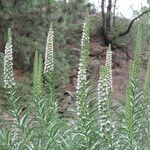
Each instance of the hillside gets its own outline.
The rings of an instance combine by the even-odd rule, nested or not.
[[[8,1],[0,0],[0,150],[146,150],[150,149],[150,51],[149,47],[150,41],[149,6],[141,6],[140,11],[133,11],[133,19],[128,19],[116,13],[118,0],[101,0],[101,12],[97,13],[96,9],[92,4],[85,0],[40,0],[19,0],[21,1],[12,0]]]
[[[121,102],[121,101],[125,101],[125,93],[126,91],[129,78],[129,71],[130,63],[133,59],[134,55],[134,49],[129,46],[125,45],[120,46],[120,47],[113,49],[112,60],[112,65],[113,85],[113,95],[114,99],[113,101],[115,105]],[[69,68],[68,72],[69,74],[68,78],[68,82],[64,84],[57,87],[58,92],[63,96],[64,96],[64,100],[62,101],[61,97],[59,100],[60,109],[60,113],[64,113],[67,109],[69,110],[73,108],[75,104],[74,98],[75,98],[74,94],[76,90],[77,76],[78,67],[78,63],[80,55],[80,49],[74,45],[66,45],[62,47],[66,49],[69,51],[71,60],[72,61],[76,63],[70,65]],[[96,88],[98,83],[99,74],[99,70],[101,65],[105,65],[106,53],[108,47],[102,45],[99,41],[99,37],[95,38],[91,38],[90,41],[90,45],[89,50],[90,48],[89,59],[89,65],[88,78],[91,82],[93,88]],[[144,56],[144,52],[142,58],[142,63],[140,68],[139,79],[139,85],[142,87],[141,85],[143,85],[145,78],[147,62],[147,60]],[[22,70],[15,69],[14,72],[14,76],[16,81],[20,83],[24,80],[24,76],[26,76],[26,73]]]

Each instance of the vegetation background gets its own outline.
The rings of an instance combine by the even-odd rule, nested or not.
[[[25,124],[18,126],[21,132],[23,143],[24,145],[28,145],[29,149],[36,149],[36,143],[39,143],[37,150],[47,144],[47,149],[58,149],[58,147],[67,150],[80,149],[84,149],[88,150],[97,149],[94,145],[98,145],[103,144],[95,142],[99,137],[95,131],[99,128],[94,124],[89,127],[93,129],[93,125],[96,130],[94,130],[95,136],[94,140],[90,144],[90,140],[94,137],[90,131],[86,138],[78,135],[78,139],[71,145],[74,135],[78,130],[73,131],[69,129],[60,121],[58,121],[58,115],[56,111],[63,117],[71,119],[74,114],[73,110],[76,96],[74,96],[75,88],[78,76],[78,72],[79,56],[82,60],[82,56],[79,52],[83,51],[81,47],[82,29],[87,13],[89,17],[89,32],[90,37],[89,48],[89,55],[85,54],[85,57],[89,57],[89,65],[87,68],[87,80],[92,79],[91,86],[88,88],[94,93],[96,92],[91,90],[97,86],[99,75],[99,70],[100,66],[105,64],[106,55],[107,55],[108,44],[111,43],[112,48],[112,72],[114,80],[113,85],[114,89],[112,97],[114,109],[120,110],[118,112],[128,109],[125,120],[131,120],[132,109],[127,102],[124,110],[120,105],[124,99],[128,99],[131,103],[133,102],[129,97],[124,94],[141,97],[130,90],[133,89],[138,88],[138,92],[142,90],[146,74],[147,66],[150,55],[150,2],[148,1],[149,6],[141,7],[141,11],[134,11],[134,16],[131,20],[115,14],[117,1],[105,0],[101,0],[101,12],[97,13],[95,6],[86,0],[39,0],[0,0],[0,87],[1,119],[8,113],[4,113],[3,108],[9,109],[11,104],[16,112],[11,112],[12,116],[7,116],[10,120],[20,116],[16,113],[19,111],[23,112],[27,110],[30,103],[34,108],[36,112],[29,112],[34,116],[37,112],[38,124],[40,129],[35,136],[33,144],[29,144],[30,140],[25,142],[24,138],[28,137],[28,128]],[[34,98],[30,95],[32,91],[40,91],[40,85],[34,87],[38,81],[33,81],[32,78],[40,80],[42,79],[36,75],[40,76],[41,72],[36,70],[37,66],[42,66],[42,58],[44,61],[44,55],[47,43],[46,39],[48,34],[49,28],[51,24],[53,25],[54,35],[54,64],[55,68],[54,72],[55,82],[54,87],[48,87],[47,82],[53,84],[53,80],[48,78],[44,78],[43,97],[38,96]],[[5,100],[4,77],[3,73],[4,59],[4,52],[7,39],[8,28],[10,28],[12,32],[13,56],[13,69],[16,85],[17,83],[16,95],[21,97],[21,101],[11,101],[8,105]],[[123,122],[126,128],[130,129],[127,136],[130,143],[129,150],[142,148],[139,141],[146,139],[147,138],[133,140],[134,136],[137,136],[140,128],[134,128],[134,135],[129,133],[132,130],[128,124],[139,123],[138,121],[136,122]],[[83,116],[82,116],[78,125],[80,133],[88,132],[88,127],[87,125],[84,131],[85,124],[81,121]],[[43,116],[49,114],[48,110],[43,110],[46,104],[50,109],[53,105],[51,116],[47,119],[51,122],[45,122],[48,120],[44,120]],[[55,110],[55,103],[49,104],[47,100],[48,95],[51,99],[55,99],[55,96],[58,101],[58,110]],[[134,73],[139,72],[139,85],[135,82],[133,82],[134,87],[131,86],[132,80],[130,77],[136,78]],[[106,137],[105,144],[101,147],[104,148],[109,149],[109,144],[113,143],[110,138]],[[138,52],[141,43],[142,44],[141,65],[138,64],[140,52]],[[9,137],[7,131],[2,133],[0,137],[4,139]],[[105,68],[101,68],[103,78],[106,78],[107,74]],[[147,148],[150,144],[147,139],[142,146]],[[142,37],[141,41],[137,45],[135,37]],[[115,113],[114,117],[117,121],[122,117]],[[50,93],[52,90],[56,90],[57,96]],[[134,64],[130,66],[130,60],[135,60]],[[66,140],[61,146],[60,142],[62,139]],[[49,124],[54,125],[54,130],[50,128]],[[140,23],[140,35],[137,29]],[[145,123],[146,129],[148,129],[149,123]],[[134,51],[136,43],[138,51]],[[56,140],[50,138],[56,135]],[[111,145],[110,149],[114,149],[114,145]],[[43,103],[45,97],[47,104]],[[23,114],[21,118],[27,118]],[[7,146],[3,150],[9,150]],[[14,98],[12,93],[10,99]],[[131,68],[136,72],[132,73]],[[93,115],[90,121],[94,120]],[[82,144],[77,148],[78,143]],[[139,66],[139,70],[134,69]],[[139,105],[138,110],[142,110]],[[138,105],[138,103],[133,103],[134,105]],[[89,119],[84,122],[88,123]],[[63,129],[59,127],[63,125]],[[149,138],[149,134],[145,134]],[[44,140],[40,138],[44,136]],[[9,140],[5,143],[9,144]],[[120,148],[124,149],[124,145]],[[145,133],[142,128],[142,133]],[[56,115],[55,119],[52,117]],[[69,143],[68,146],[64,144]],[[66,134],[63,134],[64,130]],[[15,135],[17,134],[12,131]]]

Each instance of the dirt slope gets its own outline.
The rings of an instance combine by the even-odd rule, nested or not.
[[[130,62],[131,62],[134,56],[134,52],[131,48],[124,46],[120,47],[113,50],[112,59],[112,63],[113,83],[113,97],[116,102],[121,102],[119,101],[125,100],[125,93],[128,82],[128,75]],[[100,43],[93,39],[91,39],[90,42],[90,46],[89,63],[90,73],[89,78],[92,82],[96,89],[97,82],[99,77],[99,72],[100,66],[105,64],[106,53],[107,47],[102,46]],[[73,67],[71,71],[70,69],[70,76],[69,74],[70,82],[68,85],[60,87],[60,91],[65,93],[67,91],[70,93],[74,93],[76,84],[77,72],[78,68],[77,67],[75,68]],[[145,61],[142,57],[142,62],[139,75],[139,83],[141,89],[143,84],[146,72],[146,59]],[[65,101],[63,98],[63,103],[66,102],[65,106],[66,107],[62,108],[62,111],[69,109],[70,109],[69,106],[70,104],[76,102],[74,101],[70,102],[71,98],[71,95],[67,94],[64,94],[66,97]],[[75,53],[78,57],[80,54],[80,50],[72,46],[68,46],[72,51],[73,56]]]

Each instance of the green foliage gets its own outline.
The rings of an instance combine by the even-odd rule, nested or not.
[[[149,114],[150,114],[149,99],[150,96],[148,95],[150,95],[149,90],[150,92],[149,88],[150,90],[150,61],[149,59],[147,66],[147,74],[146,72],[145,82],[143,88],[143,96],[144,100],[143,105],[144,112],[143,115],[145,119],[144,122],[145,123],[144,126],[144,131],[145,135],[143,139],[144,139],[145,143],[146,146],[149,147],[150,147],[150,144],[148,140],[146,140],[150,138],[149,130],[150,132],[150,122],[149,117],[150,119]]]
[[[147,70],[147,74],[144,87],[142,92],[138,92],[138,76],[141,60],[141,52],[142,46],[141,33],[141,29],[138,27],[135,46],[135,55],[130,67],[129,76],[129,81],[126,94],[126,98],[123,113],[119,112],[119,118],[113,118],[113,113],[117,113],[112,111],[112,106],[110,101],[111,97],[112,75],[112,58],[111,47],[108,48],[106,59],[106,65],[101,67],[96,96],[92,90],[88,83],[87,76],[89,45],[89,21],[87,18],[83,26],[83,32],[81,44],[81,54],[80,59],[76,93],[77,95],[77,115],[74,116],[72,124],[70,126],[65,120],[65,118],[61,118],[57,112],[57,102],[55,90],[55,81],[53,68],[44,74],[42,74],[43,66],[42,55],[35,51],[33,74],[33,87],[32,92],[27,94],[29,101],[24,106],[22,103],[22,95],[18,98],[17,87],[13,88],[7,97],[8,102],[10,107],[4,111],[10,118],[7,120],[2,120],[0,134],[0,147],[3,150],[52,150],[108,150],[134,150],[149,149],[150,131],[149,109],[145,100],[149,90],[149,69],[150,63],[148,63]],[[53,40],[49,40],[51,41],[50,45],[53,44]],[[50,60],[53,56],[52,54],[49,58]],[[53,62],[51,59],[49,63]]]
[[[59,61],[55,61],[55,66],[54,75],[57,80],[56,81],[55,85],[59,86],[64,85],[68,83],[69,83],[69,71],[71,67],[70,65],[70,61],[72,61],[71,56],[70,58],[71,51],[68,51],[70,50],[64,48],[63,50],[62,48],[60,52],[57,52],[61,49],[56,49],[54,56],[54,60],[58,60]],[[63,77],[62,75],[63,73]]]
[[[125,108],[124,117],[124,124],[123,129],[124,127],[124,132],[126,139],[125,144],[126,142],[126,149],[132,150],[136,149],[140,149],[142,145],[141,141],[142,131],[141,126],[142,128],[142,105],[141,107],[142,103],[141,94],[139,93],[137,93],[138,81],[138,76],[140,65],[141,59],[142,41],[141,33],[141,29],[139,26],[137,33],[135,47],[135,54],[133,62],[131,64],[129,74],[129,83],[127,88],[125,105],[124,110]]]
[[[43,83],[42,79],[43,65],[41,53],[40,56],[37,51],[35,53],[34,62],[33,77],[33,94],[36,96],[40,95],[42,92],[42,81]]]
[[[149,58],[147,66],[147,70],[146,77],[144,85],[144,95],[146,99],[150,96],[150,91],[149,93],[150,85],[150,60]]]
[[[0,53],[0,88],[1,92],[3,88],[3,57],[4,57],[2,53]]]
[[[14,52],[14,64],[15,68],[23,69],[25,71],[32,71],[32,67],[34,54],[35,50],[39,51],[40,53],[44,53],[44,48],[46,43],[45,38],[50,24],[53,23],[55,35],[55,52],[54,56],[56,61],[55,63],[57,70],[57,79],[61,76],[60,80],[56,80],[56,85],[60,85],[65,84],[69,82],[69,78],[67,73],[69,66],[69,62],[71,59],[68,54],[68,50],[64,49],[64,45],[73,45],[78,44],[78,40],[81,36],[82,31],[81,26],[83,22],[86,10],[92,11],[93,6],[85,0],[80,1],[70,0],[69,2],[52,0],[33,0],[15,1],[11,0],[2,2],[3,6],[0,10],[0,16],[1,20],[0,25],[1,26],[0,31],[0,48],[2,45],[1,51],[3,51],[3,46],[6,40],[6,31],[9,26],[12,30],[14,32],[13,36],[14,38],[13,42]],[[62,77],[61,74],[65,74]]]
[[[0,134],[0,139],[1,139],[0,143],[0,147],[4,150],[11,149],[11,138],[10,131],[9,130],[5,130],[5,129],[1,131]]]
[[[11,93],[7,96],[7,100],[9,105],[9,109],[3,111],[8,114],[8,116],[12,119],[11,122],[7,122],[6,120],[3,121],[1,125],[6,127],[6,129],[4,128],[4,129],[1,133],[1,138],[0,136],[2,143],[1,141],[1,146],[5,148],[6,147],[10,149],[16,149],[14,150],[24,149],[25,145],[29,143],[32,137],[32,132],[30,124],[30,119],[29,110],[28,112],[26,108],[25,110],[24,109],[21,103],[20,98],[21,97],[16,98],[16,92],[11,91]],[[6,130],[8,127],[9,129],[10,130]],[[25,111],[21,111],[23,110]]]
[[[146,14],[141,18],[141,20],[140,21],[142,25],[142,29],[143,39],[143,47],[146,53],[148,52],[149,49],[150,51],[150,29],[149,31],[150,27],[148,19],[149,20],[148,18],[150,17],[150,12]],[[144,8],[141,8],[141,12],[150,8],[144,7],[142,7]]]

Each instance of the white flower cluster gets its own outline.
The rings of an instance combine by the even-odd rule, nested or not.
[[[17,125],[16,127],[17,124],[16,117],[13,121],[14,123],[11,128],[11,135],[12,141],[13,143],[17,143],[16,142],[19,138],[20,137],[19,132],[19,128],[18,130]],[[15,144],[14,144],[14,146],[18,146]],[[15,124],[16,124],[16,125],[15,125]]]
[[[79,65],[79,69],[77,79],[77,86],[76,87],[77,93],[79,93],[82,86],[83,88],[84,85],[84,81],[88,80],[87,79],[86,73],[86,69],[80,61]]]
[[[4,87],[5,89],[9,89],[13,88],[13,87],[15,84],[13,73],[13,58],[12,54],[13,56],[12,47],[12,42],[11,31],[9,28],[8,33],[8,38],[5,48],[4,63]]]
[[[44,69],[44,74],[49,72],[53,72],[54,68],[53,57],[53,41],[54,35],[53,34],[53,30],[52,26],[51,26],[48,33],[47,40],[46,48],[45,52],[45,56]]]
[[[101,76],[99,78],[97,90],[98,100],[98,104],[99,120],[100,128],[101,136],[103,137],[107,135],[112,129],[112,126],[110,120],[108,116],[109,109],[108,107],[109,101],[108,103],[109,99],[109,85],[108,76],[108,72],[107,68],[103,67],[101,69]]]
[[[109,83],[108,87],[109,85],[109,91],[110,93],[113,89],[112,84],[112,56],[111,45],[109,45],[109,47],[107,51],[106,58],[106,66],[108,69],[108,85]]]
[[[77,92],[76,91],[77,95],[77,103],[76,101],[77,109],[77,115],[81,115],[80,114],[82,108],[80,108],[81,104],[79,103],[83,103],[82,99],[84,95],[82,95],[86,93],[84,92],[86,92],[84,88],[86,85],[87,80],[86,73],[86,67],[85,69],[83,65],[80,61],[79,65],[79,69],[77,79],[77,84],[76,88]]]
[[[86,20],[83,25],[83,31],[81,43],[81,54],[80,58],[79,69],[77,77],[77,87],[76,85],[77,101],[76,103],[77,107],[77,115],[80,115],[82,110],[83,113],[85,113],[87,108],[88,108],[86,97],[87,97],[87,92],[86,88],[87,80],[86,74],[87,75],[86,69],[87,71],[88,60],[88,56],[89,48],[88,50],[89,40],[89,31],[88,26]]]

